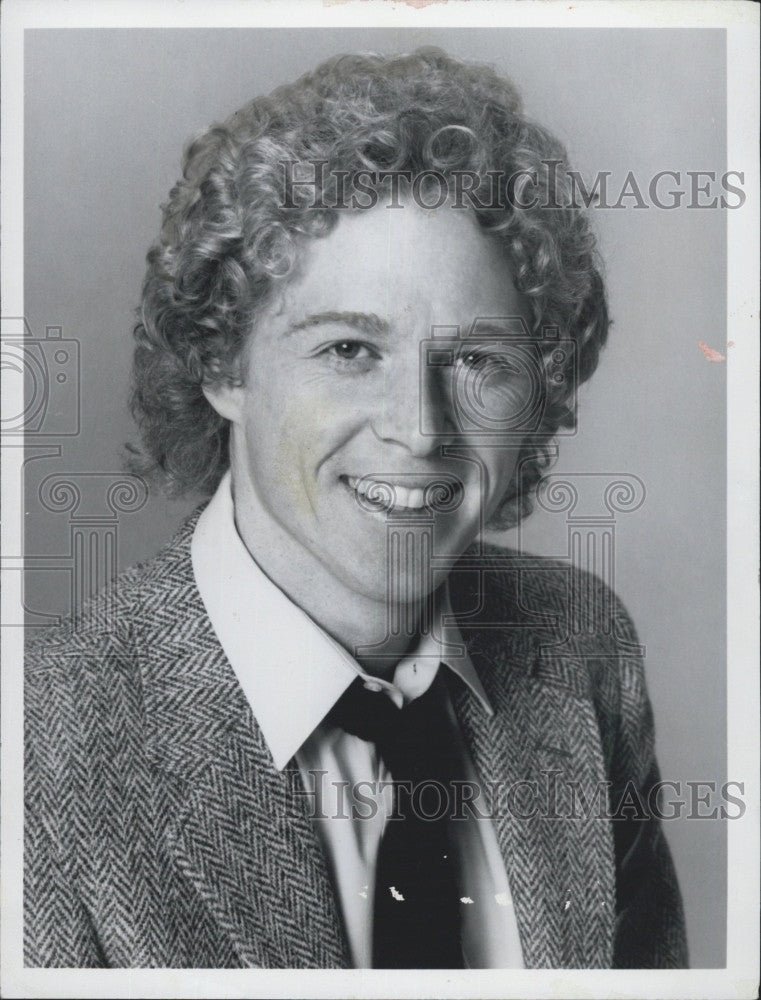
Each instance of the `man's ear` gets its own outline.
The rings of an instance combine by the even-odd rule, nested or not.
[[[234,423],[239,423],[242,419],[244,389],[242,385],[225,381],[216,381],[203,384],[202,390],[208,402],[220,416]]]

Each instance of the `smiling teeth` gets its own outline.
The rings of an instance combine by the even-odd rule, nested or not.
[[[347,483],[355,492],[380,508],[391,509],[422,509],[425,505],[423,488],[409,488],[399,485],[393,485],[385,481],[365,478],[361,480],[354,477],[347,477]]]

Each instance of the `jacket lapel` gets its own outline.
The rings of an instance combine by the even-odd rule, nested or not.
[[[506,867],[520,933],[525,965],[531,968],[607,967],[611,964],[615,902],[613,843],[609,823],[598,816],[596,804],[589,815],[570,797],[575,782],[587,798],[600,790],[605,804],[604,768],[595,714],[585,690],[585,664],[564,662],[560,671],[541,654],[536,631],[521,624],[514,604],[507,626],[478,627],[470,611],[474,598],[453,587],[453,606],[466,646],[496,714],[489,718],[476,698],[463,686],[458,686],[454,706],[477,771],[491,792],[495,829]]]
[[[165,834],[178,867],[206,903],[222,933],[227,935],[242,965],[257,967],[343,967],[349,964],[347,947],[320,844],[307,813],[297,768],[278,772],[237,680],[217,640],[194,584],[189,553],[192,524],[186,539],[174,547],[176,566],[160,575],[171,583],[172,596],[152,593],[153,627],[144,655],[148,740],[157,788],[168,820]]]

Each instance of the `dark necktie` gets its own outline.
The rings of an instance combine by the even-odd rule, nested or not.
[[[445,685],[440,671],[427,691],[400,710],[383,691],[369,691],[358,677],[331,710],[328,720],[353,735],[374,743],[394,780],[394,809],[383,835],[378,853],[373,922],[373,968],[463,968],[460,928],[460,906],[454,859],[449,840],[449,817],[452,807],[451,780],[457,775],[455,749],[446,724]]]

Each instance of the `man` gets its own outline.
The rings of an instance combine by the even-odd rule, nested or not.
[[[81,966],[432,967],[676,967],[687,963],[681,901],[658,818],[652,720],[632,625],[603,584],[480,541],[485,526],[514,526],[529,510],[558,428],[573,426],[575,385],[592,373],[608,332],[605,298],[588,224],[571,199],[560,146],[522,116],[513,87],[488,70],[425,49],[406,57],[353,56],[332,60],[294,84],[255,101],[192,143],[149,261],[136,337],[134,410],[144,437],[143,471],[158,472],[173,491],[202,488],[213,496],[153,562],[127,572],[73,624],[29,651],[27,677],[26,943],[28,964]]]

